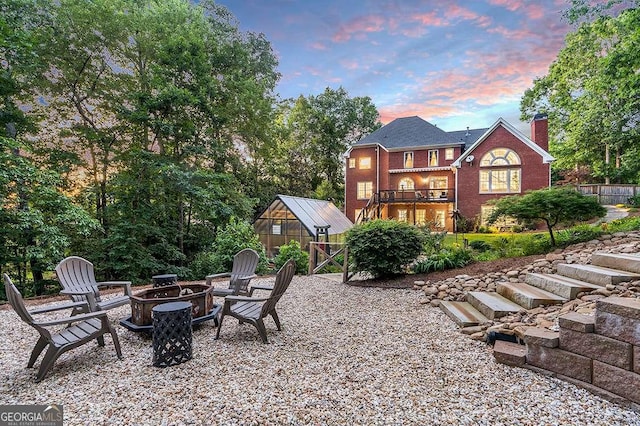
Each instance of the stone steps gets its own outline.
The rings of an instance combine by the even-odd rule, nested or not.
[[[592,254],[591,264],[594,265],[618,270],[622,270],[638,274],[640,274],[640,256],[632,254],[625,254],[603,253],[597,252]]]
[[[585,282],[556,274],[527,273],[525,282],[533,286],[552,293],[569,300],[575,299],[580,292],[588,292],[603,287],[598,285]]]
[[[533,286],[526,283],[516,282],[503,282],[497,284],[497,293],[510,300],[527,309],[532,309],[541,305],[547,305],[560,304],[569,300],[553,293]]]
[[[488,318],[475,308],[468,302],[441,301],[440,307],[448,317],[452,319],[460,328],[477,325],[488,322]]]
[[[495,292],[489,292],[473,291],[468,293],[467,294],[467,301],[485,316],[489,319],[496,319],[512,313],[518,312],[524,309],[523,307],[506,298]]]
[[[636,280],[640,279],[640,275],[625,271],[598,266],[579,264],[557,264],[557,273],[564,276],[602,286],[605,286],[611,284],[615,285],[625,281]]]

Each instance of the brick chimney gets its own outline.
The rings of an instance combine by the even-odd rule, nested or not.
[[[540,113],[536,114],[531,122],[531,139],[544,150],[548,152],[548,118],[547,114]]]

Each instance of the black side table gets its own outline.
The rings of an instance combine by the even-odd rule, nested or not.
[[[162,287],[170,285],[174,285],[177,284],[177,274],[164,274],[160,275],[156,275],[152,276],[153,284],[153,288]]]
[[[192,358],[192,326],[191,303],[187,302],[171,302],[158,305],[152,308],[153,324],[153,365],[157,367],[165,367],[179,364]]]

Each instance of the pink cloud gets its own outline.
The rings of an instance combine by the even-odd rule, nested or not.
[[[317,41],[317,42],[312,43],[310,46],[311,49],[315,50],[319,50],[323,51],[328,50],[328,48],[326,44]]]
[[[366,15],[352,20],[340,26],[337,32],[332,37],[333,41],[338,42],[345,42],[358,35],[361,37],[368,33],[383,31],[385,20],[383,17],[376,15]]]
[[[527,2],[520,0],[489,0],[488,2],[493,5],[505,8],[512,12],[519,10],[523,11],[526,16],[530,19],[535,20],[543,18],[545,16],[544,9],[541,5],[533,2]]]
[[[350,70],[356,70],[360,68],[360,67],[359,63],[354,60],[344,60],[340,62],[340,63],[343,68]]]
[[[515,30],[511,30],[502,26],[498,26],[487,29],[487,32],[499,34],[508,39],[515,40],[521,40],[529,38],[535,35],[529,30],[524,28],[520,28]]]
[[[418,14],[408,17],[408,20],[415,21],[427,26],[437,26],[435,27],[443,26],[447,26],[449,25],[448,21],[438,16],[436,12]]]
[[[419,116],[428,119],[433,119],[433,117],[442,117],[460,114],[461,112],[460,107],[453,105],[441,105],[437,104],[433,105],[425,104],[403,104],[399,105],[395,105],[379,108],[380,120],[383,124],[387,124],[397,118],[412,116]]]
[[[472,20],[477,19],[480,15],[466,8],[459,6],[455,4],[450,4],[445,14],[449,17],[456,18],[460,18],[466,20]]]

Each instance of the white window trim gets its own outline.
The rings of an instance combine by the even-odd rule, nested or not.
[[[405,151],[403,157],[403,167],[406,169],[410,169],[414,168],[415,162],[415,156],[413,151]],[[407,158],[410,153],[411,157],[411,166],[409,167],[407,167]]]
[[[356,198],[359,200],[366,200],[370,199],[373,193],[373,182],[371,181],[364,181],[360,182],[357,182],[356,189]],[[363,190],[363,191],[365,195],[362,197],[360,197],[360,185],[364,185]],[[369,189],[367,192],[367,185],[368,183]],[[369,194],[367,197],[366,193],[369,192]]]
[[[437,167],[439,164],[439,150],[435,149],[436,150],[428,150],[427,154],[428,166],[431,167]],[[431,153],[432,153],[435,152],[436,162],[435,166],[431,164]]]
[[[360,157],[358,161],[358,168],[362,170],[367,170],[371,169],[372,166],[371,157]],[[364,161],[362,160],[367,160],[368,162],[368,166],[364,167],[363,164]]]
[[[445,151],[445,160],[454,160],[455,156],[455,152],[454,148],[446,148]]]
[[[496,168],[485,168],[480,170],[479,175],[479,194],[517,194],[521,193],[522,183],[522,173],[520,168],[507,168],[500,167]],[[493,172],[497,172],[500,171],[507,171],[507,187],[506,191],[493,191],[491,181],[492,176],[491,173]],[[512,171],[517,171],[519,180],[518,185],[518,189],[515,191],[510,190],[511,174]],[[489,173],[488,190],[482,190],[482,181],[481,177],[483,173]]]

